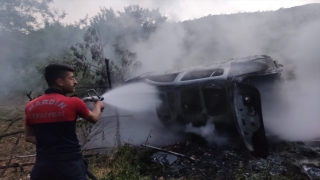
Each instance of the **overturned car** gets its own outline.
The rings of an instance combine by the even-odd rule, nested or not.
[[[255,82],[259,82],[267,80],[269,81],[277,78],[282,70],[282,65],[270,57],[265,55],[259,55],[241,58],[232,59],[222,63],[212,64],[207,66],[195,67],[183,70],[178,70],[173,72],[159,73],[147,73],[127,80],[126,82],[144,81],[152,85],[157,86],[161,93],[162,104],[157,110],[157,114],[160,121],[166,126],[173,129],[182,129],[186,127],[186,124],[191,124],[196,127],[203,126],[209,122],[214,124],[217,130],[223,134],[227,133],[241,135],[247,148],[254,155],[260,157],[268,157],[269,150],[264,128],[260,96],[259,90],[254,86]]]

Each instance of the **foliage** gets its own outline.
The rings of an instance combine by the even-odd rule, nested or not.
[[[87,29],[83,36],[83,42],[79,42],[71,46],[70,50],[75,58],[73,59],[74,63],[77,67],[81,67],[82,72],[84,77],[100,77],[93,79],[92,84],[102,87],[107,87],[106,76],[107,78],[105,59],[107,58],[111,59],[110,66],[110,74],[113,84],[119,84],[124,82],[125,76],[131,73],[140,67],[141,63],[136,60],[136,53],[132,52],[126,48],[126,45],[130,44],[132,39],[129,40],[122,37],[134,37],[135,41],[148,37],[150,33],[155,31],[157,25],[163,23],[166,19],[166,17],[160,14],[159,10],[151,10],[137,6],[129,6],[125,8],[124,12],[119,12],[115,13],[113,9],[101,8],[101,11],[97,15],[90,19],[90,24],[87,24],[88,19],[87,17],[80,21],[78,25],[85,25]],[[105,52],[108,47],[108,54]],[[140,37],[135,35],[140,34]]]
[[[78,81],[78,85],[80,88],[77,88],[75,94],[76,94],[81,97],[85,95],[85,91],[88,89],[85,89],[81,88],[81,87],[89,87],[94,86],[92,83],[93,80],[99,79],[100,78],[94,75],[95,74],[90,74],[90,70],[87,68],[89,67],[82,64],[77,63],[77,61],[75,61],[75,56],[74,58],[73,54],[69,53],[70,54],[66,54],[62,60],[55,57],[51,57],[50,59],[46,60],[46,63],[39,63],[36,67],[36,68],[40,74],[44,75],[44,70],[45,66],[51,63],[63,63],[68,64],[74,68],[75,70],[74,74],[77,81]],[[44,83],[45,81],[43,75],[42,78],[42,82]],[[45,86],[45,84],[42,85]]]
[[[141,66],[140,62],[136,60],[136,53],[130,51],[127,47],[130,44],[149,37],[150,33],[154,32],[157,26],[166,21],[166,17],[157,10],[150,10],[137,5],[126,7],[123,12],[114,13],[113,9],[101,8],[100,12],[97,15],[90,19],[90,24],[83,38],[84,43],[78,43],[70,48],[73,52],[73,54],[77,59],[77,63],[87,67],[90,69],[90,66],[101,67],[100,69],[96,69],[94,73],[98,76],[101,76],[101,80],[94,83],[107,86],[105,79],[106,79],[106,74],[104,60],[107,58],[111,59],[110,68],[110,72],[112,83],[119,84],[123,82],[125,78],[125,76],[131,73]],[[105,52],[106,47],[109,52]]]
[[[0,79],[0,93],[5,96],[11,93],[16,93],[23,92],[24,94],[32,90],[37,95],[42,94],[46,85],[41,75],[35,68],[39,64],[45,65],[53,59],[60,60],[71,58],[69,50],[70,46],[78,41],[85,31],[81,30],[76,26],[71,25],[65,26],[57,22],[52,24],[46,23],[43,28],[35,31],[31,31],[27,34],[16,31],[5,31],[0,34],[0,60],[1,64],[0,69],[1,74]]]
[[[90,19],[87,17],[74,24],[68,25],[63,25],[59,22],[60,18],[59,13],[52,12],[48,5],[53,1],[47,0],[40,3],[38,0],[15,0],[11,1],[5,0],[0,3],[0,25],[1,29],[0,38],[0,60],[2,64],[0,68],[2,75],[0,78],[0,93],[5,94],[11,93],[11,91],[26,92],[33,91],[39,93],[43,91],[46,85],[42,80],[38,70],[33,69],[36,66],[44,66],[51,62],[58,61],[67,61],[77,68],[76,73],[79,81],[79,86],[107,87],[104,58],[110,59],[111,78],[113,84],[122,83],[126,76],[140,66],[140,62],[136,60],[136,53],[130,51],[130,45],[148,37],[151,33],[155,31],[156,26],[164,22],[166,18],[157,10],[150,10],[136,6],[132,6],[125,8],[125,12],[116,12],[111,9],[103,8],[97,15]],[[46,19],[44,26],[39,27],[42,21],[35,18],[41,12]],[[10,24],[10,18],[16,21],[22,20],[25,24]],[[25,8],[19,9],[20,5]],[[101,88],[101,93],[105,90]],[[20,71],[15,72],[16,68]],[[14,14],[9,17],[10,13]],[[6,21],[2,18],[7,18]]]
[[[115,44],[114,46],[113,44],[114,52],[118,58],[119,63],[115,63],[111,62],[111,77],[115,83],[120,83],[124,82],[125,79],[127,74],[130,74],[136,70],[141,66],[141,62],[137,61],[136,60],[136,53],[130,52],[129,50],[125,49],[117,44]]]
[[[124,12],[117,11],[119,12],[115,13],[113,9],[103,7],[97,15],[90,19],[90,26],[95,27],[99,26],[102,31],[106,32],[100,35],[103,41],[110,44],[121,44],[125,46],[133,42],[136,42],[140,40],[149,38],[150,34],[154,32],[157,28],[167,20],[167,17],[160,13],[159,9],[148,10],[148,8],[144,8],[138,5],[131,5],[124,8]]]
[[[42,21],[52,21],[56,22],[65,17],[65,13],[60,13],[55,10],[51,10],[48,5],[54,1],[50,0],[43,0],[39,2],[38,0],[2,0],[0,3],[0,30],[28,32],[35,29],[40,27],[41,23],[38,19],[41,17]]]

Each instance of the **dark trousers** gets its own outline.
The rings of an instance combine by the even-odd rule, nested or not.
[[[31,173],[31,180],[87,180],[87,176],[86,175],[87,171],[87,167],[85,163],[81,157],[81,159],[69,160],[59,160],[59,161],[43,159],[38,159],[37,157],[37,159]]]

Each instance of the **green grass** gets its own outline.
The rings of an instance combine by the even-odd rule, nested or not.
[[[151,162],[150,159],[151,154],[147,151],[142,150],[138,148],[126,144],[114,150],[114,153],[106,157],[102,157],[96,158],[91,159],[89,165],[89,170],[99,178],[97,179],[106,180],[124,180],[128,179],[133,180],[140,180],[140,179],[144,180],[151,179],[151,177],[156,176],[160,177],[163,172],[163,168],[159,165]]]

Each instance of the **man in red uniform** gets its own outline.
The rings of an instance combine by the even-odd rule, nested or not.
[[[45,78],[49,87],[45,92],[45,94],[29,102],[25,109],[26,118],[25,127],[25,140],[34,144],[36,144],[37,155],[35,164],[31,173],[31,180],[85,180],[87,168],[82,158],[80,145],[76,135],[76,123],[77,115],[92,123],[96,123],[100,117],[101,113],[101,110],[104,106],[103,102],[99,101],[94,104],[94,108],[91,112],[80,98],[72,97],[67,97],[66,94],[74,92],[77,82],[73,74],[74,70],[71,66],[64,64],[50,64],[45,69]]]

